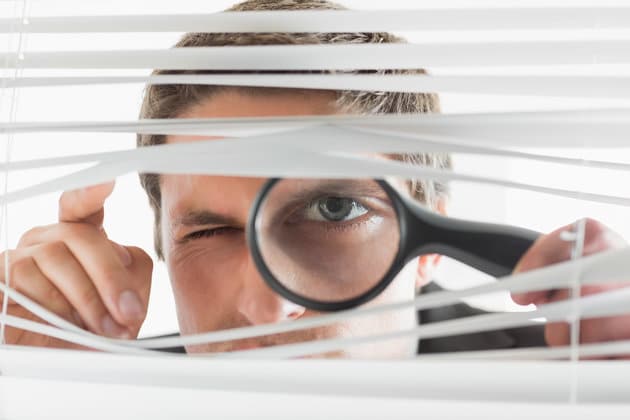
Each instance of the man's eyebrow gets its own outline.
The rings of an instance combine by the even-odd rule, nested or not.
[[[237,226],[241,224],[237,219],[231,216],[217,213],[207,210],[196,210],[187,212],[174,220],[172,225],[173,227],[186,226],[216,225],[228,225]]]

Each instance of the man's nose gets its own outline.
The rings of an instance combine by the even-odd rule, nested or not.
[[[243,271],[244,278],[237,303],[239,312],[253,325],[272,323],[301,317],[305,313],[305,308],[286,300],[272,290],[265,282],[259,273],[252,259],[248,258],[247,264]]]

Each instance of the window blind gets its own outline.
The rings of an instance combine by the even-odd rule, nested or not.
[[[145,4],[112,3],[113,11],[76,15],[71,1],[1,0],[0,5],[0,40],[8,47],[0,55],[0,134],[3,138],[1,231],[4,250],[14,248],[23,226],[37,226],[54,217],[44,211],[61,191],[81,188],[118,178],[137,181],[137,173],[198,174],[217,176],[429,179],[453,184],[453,202],[460,192],[477,191],[476,200],[462,201],[461,217],[473,217],[542,229],[575,215],[588,216],[591,210],[628,240],[630,191],[625,182],[630,165],[627,135],[630,124],[630,6],[582,2],[545,5],[522,3],[442,6],[431,2],[407,2],[400,8],[377,2],[342,11],[219,12],[231,4],[200,7],[196,2],[157,5],[149,14],[134,11]],[[13,288],[8,267],[0,287],[3,298],[0,326],[41,334],[99,350],[95,352],[0,345],[0,413],[4,419],[53,414],[66,418],[157,417],[385,417],[402,418],[441,414],[447,417],[530,418],[534,416],[626,418],[630,409],[630,364],[609,357],[630,354],[630,339],[580,344],[579,320],[626,315],[630,306],[629,288],[580,297],[580,287],[627,281],[630,274],[628,246],[582,257],[584,225],[577,222],[571,260],[481,284],[463,279],[455,288],[418,296],[413,300],[366,307],[285,322],[206,332],[193,335],[126,340],[106,338],[80,328]],[[136,119],[139,97],[145,84],[269,87],[386,92],[435,92],[443,97],[444,112],[438,114]],[[338,321],[410,309],[417,311],[451,305],[470,298],[549,289],[572,289],[572,298],[524,310],[490,313],[364,336],[331,338],[238,351],[186,356],[160,352],[165,348],[252,338],[330,325]],[[551,323],[570,322],[570,346],[454,352],[411,357],[407,360],[317,360],[308,356],[397,339],[421,340]],[[277,45],[170,48],[180,34],[193,31],[231,33],[404,31],[408,44]],[[421,153],[452,153],[456,165],[452,170],[374,158],[375,154]],[[135,134],[182,135],[221,139],[135,148]],[[148,75],[152,69],[207,70],[208,74]],[[8,309],[9,299],[35,315],[40,321],[12,315]],[[113,225],[138,213],[122,205],[107,222]],[[394,74],[374,71],[427,68],[428,74]],[[150,222],[133,234],[150,237]],[[373,74],[351,72],[368,68]],[[517,212],[526,203],[533,209]]]

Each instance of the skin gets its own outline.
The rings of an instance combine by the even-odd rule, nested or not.
[[[264,180],[254,178],[189,175],[166,175],[161,177],[162,201],[162,231],[164,254],[173,288],[181,332],[187,334],[300,319],[319,314],[287,301],[271,291],[258,273],[246,246],[244,229],[252,202]],[[110,337],[135,338],[146,314],[151,281],[152,260],[142,249],[118,244],[109,239],[102,228],[104,215],[103,204],[114,188],[113,182],[89,188],[62,193],[59,205],[59,223],[35,228],[24,234],[15,250],[9,250],[11,285],[37,302],[82,328]],[[226,91],[190,108],[183,116],[187,118],[310,115],[335,114],[332,95],[326,93],[255,95]],[[416,323],[414,311],[400,311],[349,320],[325,327],[258,338],[188,347],[187,352],[231,351],[325,338],[359,336],[412,328]],[[571,244],[560,237],[569,225],[540,238],[522,258],[516,271],[525,271],[568,260]],[[401,275],[370,305],[407,301],[414,298],[416,287],[430,280],[432,267],[439,261],[439,256],[427,255],[419,258],[415,276]],[[581,338],[583,343],[630,338],[630,315],[582,322]],[[351,347],[342,352],[320,355],[326,357],[397,358],[413,355],[416,345],[414,339]],[[589,254],[626,245],[614,233],[596,221],[588,220],[584,253]],[[6,338],[10,344],[73,348],[78,346],[8,327]],[[515,302],[541,304],[566,298],[567,291],[551,291],[514,295]],[[550,323],[545,330],[547,342],[552,346],[569,344],[567,325]],[[8,313],[24,318],[41,321],[11,301]],[[624,286],[616,284],[585,287],[582,294],[591,294]],[[170,136],[167,143],[198,141],[196,137]],[[214,217],[190,217],[204,212]]]
[[[162,199],[163,241],[165,257],[173,287],[180,328],[183,334],[278,322],[314,316],[318,314],[287,301],[269,288],[259,274],[247,248],[244,231],[250,208],[257,193],[265,179],[187,175],[168,175],[161,178]],[[250,97],[231,92],[219,95],[189,110],[183,117],[190,118],[242,116],[322,115],[334,113],[333,96],[326,94],[314,94],[308,98],[290,95],[266,97]],[[209,351],[228,351],[324,338],[349,336],[390,331],[394,329],[411,328],[415,325],[415,314],[411,311],[356,319],[320,328],[253,339],[189,347],[188,352]],[[409,355],[414,351],[414,343],[397,341],[360,347],[325,356],[380,357],[397,357]],[[414,294],[414,278],[398,278],[372,305],[407,300]],[[228,223],[198,224],[183,226],[177,222],[190,212],[206,210],[233,219]],[[219,227],[228,228],[220,236],[181,242],[190,233]],[[168,143],[190,142],[193,138],[184,136],[168,137]],[[208,279],[200,283],[199,278]]]

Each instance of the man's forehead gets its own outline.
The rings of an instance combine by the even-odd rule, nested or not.
[[[162,203],[167,213],[167,217],[171,222],[192,220],[199,219],[199,215],[205,212],[223,216],[227,218],[240,220],[246,218],[253,201],[265,180],[261,178],[235,177],[186,174],[187,175],[167,174],[161,176]]]
[[[276,94],[263,93],[253,94],[234,89],[229,89],[208,97],[206,100],[193,104],[184,111],[180,118],[211,118],[248,117],[316,115],[336,114],[338,110],[335,101],[336,95],[329,91],[313,91],[306,93],[290,89],[284,90],[278,90]]]

